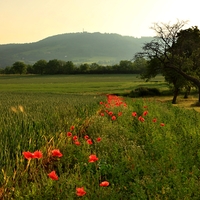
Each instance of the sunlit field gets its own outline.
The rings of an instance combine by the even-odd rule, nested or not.
[[[33,75],[27,76],[12,75],[8,76],[0,76],[0,92],[13,92],[17,91],[18,92],[51,93],[109,93],[124,92],[132,90],[136,87],[142,86],[160,87],[164,89],[168,89],[167,85],[164,81],[164,78],[161,76],[159,76],[147,83],[140,79],[135,75],[130,74],[114,75],[109,75],[66,75],[60,76],[62,75],[56,76],[37,76]]]
[[[157,87],[164,91],[168,88],[161,76],[151,82],[144,82],[133,75],[96,75],[88,76],[79,75],[77,76],[4,76],[0,77],[0,108],[1,112],[0,125],[0,132],[1,136],[0,145],[0,199],[26,199],[48,200],[57,199],[61,200],[88,199],[95,200],[158,199],[200,199],[200,183],[199,179],[200,173],[199,165],[200,161],[200,132],[200,114],[194,110],[190,110],[173,106],[170,102],[164,102],[157,98],[129,98],[112,95],[110,93],[121,93],[129,91],[142,85]]]

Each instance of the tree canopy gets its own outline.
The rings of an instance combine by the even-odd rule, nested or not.
[[[163,74],[166,78],[166,80],[170,81],[174,84],[176,95],[180,87],[186,86],[191,82],[198,87],[199,91],[199,103],[200,101],[200,91],[199,66],[200,62],[198,55],[200,55],[200,30],[196,26],[186,29],[181,29],[186,25],[187,21],[177,21],[175,24],[155,23],[152,28],[156,33],[156,35],[152,41],[143,45],[143,51],[136,54],[134,58],[144,58],[148,60],[147,67],[143,76],[145,78],[150,78],[155,76],[159,73]]]

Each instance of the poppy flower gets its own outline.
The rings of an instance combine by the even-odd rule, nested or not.
[[[113,115],[113,112],[111,111],[107,113],[111,116]]]
[[[28,151],[26,152],[24,152],[22,153],[26,159],[30,160],[30,159],[34,158],[34,154]]]
[[[109,183],[108,181],[104,181],[100,183],[100,186],[102,187],[106,187],[110,184]]]
[[[80,145],[80,142],[79,141],[75,141],[74,144],[78,146]]]
[[[160,123],[160,126],[165,126],[165,124],[164,123]]]
[[[56,149],[52,150],[52,155],[58,157],[62,157],[63,155],[60,151],[59,149]]]
[[[48,174],[49,178],[51,178],[53,180],[58,180],[58,177],[56,173],[54,172],[56,171],[53,171]]]
[[[79,188],[76,188],[76,195],[79,196],[83,196],[87,193],[86,192],[83,187]]]
[[[102,141],[101,140],[101,138],[99,137],[95,140],[98,142]]]
[[[122,116],[122,112],[120,112],[119,111],[118,116]]]
[[[75,129],[75,126],[71,126],[70,129],[71,131]]]
[[[148,111],[144,111],[143,114],[143,116],[146,116],[148,113]]]
[[[40,151],[36,151],[32,154],[34,154],[34,158],[35,158],[39,159],[43,157],[42,152]]]
[[[86,135],[83,137],[87,140],[90,138],[88,137],[90,136]]]
[[[87,142],[89,145],[93,144],[93,143],[91,139],[88,139]]]
[[[73,139],[74,141],[78,139],[78,137],[77,136],[73,136]]]
[[[137,116],[137,113],[136,112],[132,112],[132,116],[135,117]]]
[[[101,116],[104,116],[104,113],[100,113]]]
[[[104,103],[101,101],[100,104],[101,105]]]
[[[145,120],[142,116],[139,116],[138,120],[142,122],[146,121]]]
[[[156,122],[158,120],[155,118],[151,121]]]
[[[70,137],[72,136],[72,133],[71,132],[67,132],[67,136]]]
[[[111,118],[113,121],[116,120],[116,116],[112,116],[112,118]]]
[[[95,162],[99,159],[96,157],[97,156],[93,154],[89,156],[89,161],[87,162]]]

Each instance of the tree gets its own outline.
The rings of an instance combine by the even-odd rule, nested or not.
[[[183,21],[179,21],[172,25],[168,24],[160,23],[162,24],[155,23],[153,29],[157,35],[151,42],[144,44],[143,51],[136,54],[135,57],[144,58],[148,59],[150,61],[155,59],[158,65],[153,67],[155,71],[165,72],[170,69],[175,72],[185,78],[186,80],[191,82],[196,85],[199,91],[199,103],[200,101],[200,80],[198,75],[199,71],[195,66],[192,59],[192,56],[197,49],[200,48],[200,39],[199,35],[200,31],[195,27],[189,29],[183,30],[182,29],[187,22]]]
[[[42,74],[41,75],[45,73],[46,65],[47,67],[47,61],[45,60],[40,60],[36,62],[33,66],[34,73],[38,74]]]
[[[21,76],[21,74],[25,74],[27,70],[27,67],[25,63],[20,61],[18,61],[14,63],[12,67],[12,68],[14,72],[15,73],[19,73]]]

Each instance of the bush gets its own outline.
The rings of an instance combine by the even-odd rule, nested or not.
[[[140,87],[138,88],[137,88],[133,91],[130,92],[128,96],[131,97],[137,97],[152,96],[158,96],[162,93],[158,90],[160,89],[154,88]]]

